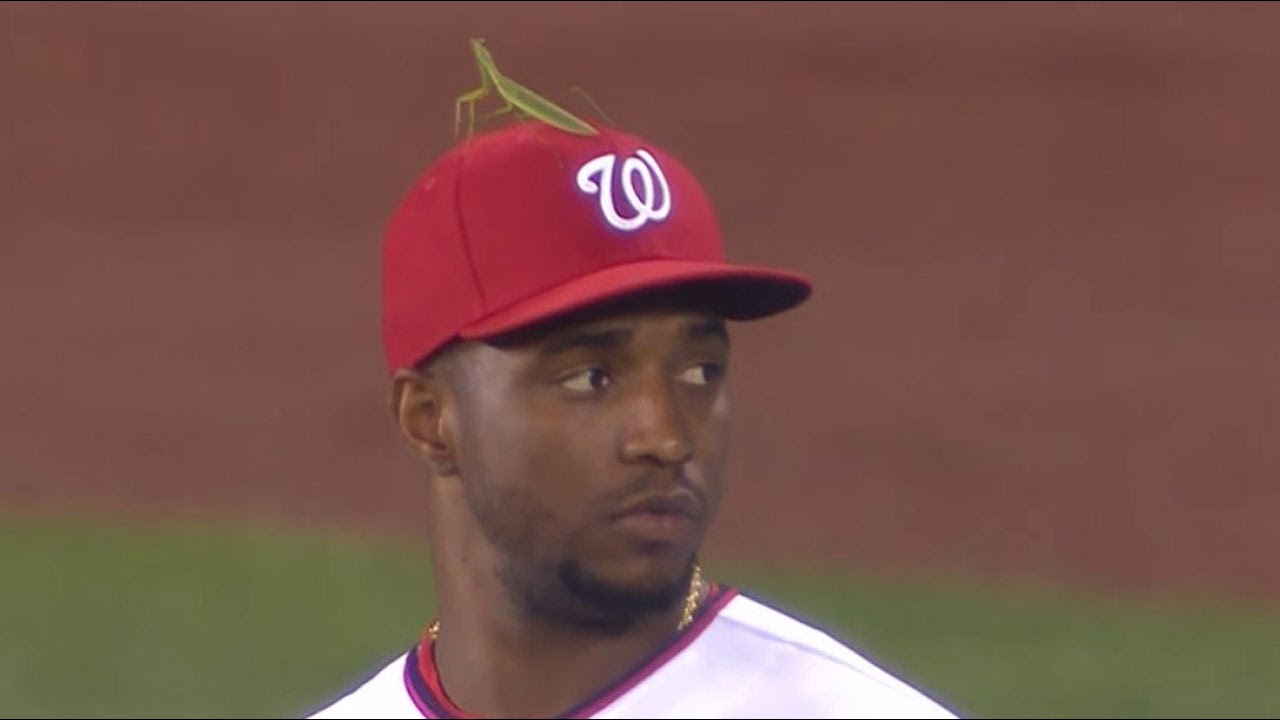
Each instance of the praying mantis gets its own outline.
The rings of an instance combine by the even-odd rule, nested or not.
[[[455,137],[461,126],[463,105],[468,109],[468,137],[475,131],[475,104],[495,91],[504,101],[506,106],[491,113],[490,117],[518,110],[531,117],[570,133],[581,135],[595,135],[599,132],[592,126],[545,98],[500,72],[486,46],[483,39],[472,39],[470,44],[481,78],[481,86],[459,96],[455,103]]]

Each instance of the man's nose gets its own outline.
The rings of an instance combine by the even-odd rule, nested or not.
[[[627,463],[666,466],[681,465],[692,458],[692,444],[687,420],[681,411],[680,404],[673,391],[666,383],[653,382],[636,395],[628,405],[621,446],[622,460]]]

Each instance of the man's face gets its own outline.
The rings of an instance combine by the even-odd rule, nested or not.
[[[614,627],[636,616],[667,609],[684,597],[693,560],[720,502],[729,433],[729,406],[726,382],[729,348],[724,322],[714,314],[686,308],[620,309],[607,314],[584,317],[495,344],[471,344],[457,359],[454,382],[458,424],[457,463],[469,503],[486,536],[504,556],[503,579],[514,598],[530,611],[565,621]]]

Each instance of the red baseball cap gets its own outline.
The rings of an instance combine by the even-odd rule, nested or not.
[[[420,176],[392,214],[385,234],[382,259],[384,348],[389,371],[413,367],[455,339],[477,339],[503,334],[574,310],[639,291],[686,284],[708,284],[723,316],[735,320],[757,319],[792,308],[808,298],[812,284],[799,274],[776,269],[735,265],[726,262],[719,226],[711,203],[694,175],[677,159],[650,142],[614,128],[598,127],[598,135],[578,136],[537,121],[522,121],[470,137],[446,153]]]

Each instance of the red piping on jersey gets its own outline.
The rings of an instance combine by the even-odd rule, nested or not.
[[[428,709],[424,699],[420,697],[414,686],[413,677],[415,674],[412,669],[415,664],[417,653],[417,648],[413,648],[408,654],[405,660],[405,668],[403,674],[403,682],[407,694],[423,718],[434,719],[438,717]]]
[[[412,653],[406,662],[405,685],[414,703],[425,718],[455,718],[461,720],[481,720],[481,716],[468,713],[454,704],[445,691],[438,672],[434,657],[434,643],[424,634],[416,653]],[[411,675],[416,655],[416,667],[418,676],[426,686],[430,699],[419,696]],[[438,706],[439,715],[436,710],[433,706]]]
[[[669,644],[642,661],[613,684],[570,709],[562,716],[568,718],[589,718],[617,700],[630,691],[677,655],[702,634],[720,612],[739,593],[733,588],[723,588],[713,583],[708,595],[709,601],[699,610],[692,623]],[[418,710],[428,719],[453,718],[461,720],[480,720],[481,716],[468,713],[454,704],[445,691],[435,663],[433,643],[424,635],[418,646],[407,655],[403,679],[406,691]],[[422,697],[417,686],[419,682],[431,697]]]

